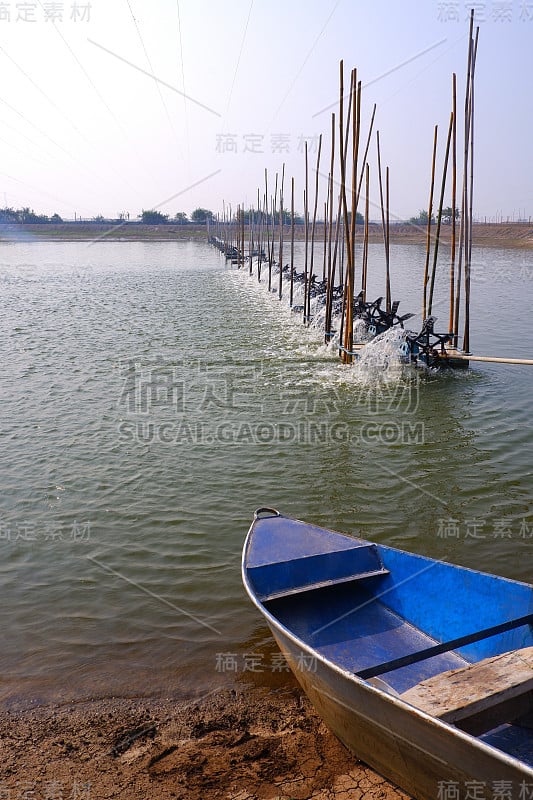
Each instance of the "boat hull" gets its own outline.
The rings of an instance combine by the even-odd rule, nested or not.
[[[491,800],[503,800],[502,791],[506,787],[505,800],[529,800],[523,786],[533,787],[533,716],[517,725],[502,724],[477,737],[411,704],[401,693],[431,676],[453,669],[463,669],[494,655],[533,646],[531,623],[533,594],[531,586],[424,558],[286,518],[268,509],[258,510],[243,549],[243,581],[248,594],[265,619],[297,680],[326,724],[355,755],[419,800]],[[446,642],[436,658],[430,645],[427,656],[418,638],[427,626],[426,643]],[[409,665],[397,664],[394,657],[421,649],[424,660],[414,658]],[[473,619],[485,635],[479,640],[460,637],[471,630]],[[529,689],[522,714],[533,708]],[[454,598],[452,603],[442,603],[442,594]],[[387,682],[363,673],[383,674]],[[385,614],[382,604],[386,600],[389,607]],[[366,588],[357,590],[352,580]],[[498,624],[505,621],[504,632]]]
[[[484,790],[478,797],[501,799],[502,781],[509,782],[513,792],[507,796],[518,798],[521,784],[533,782],[533,770],[473,737],[420,712],[416,709],[319,659],[273,620],[268,620],[269,627],[298,682],[324,722],[355,755],[391,781],[420,800],[434,800],[449,796],[456,786],[459,792],[457,798],[466,798],[475,783]]]

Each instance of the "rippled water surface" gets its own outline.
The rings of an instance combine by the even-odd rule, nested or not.
[[[239,552],[256,506],[271,505],[287,514],[403,548],[530,582],[533,545],[531,392],[533,367],[479,364],[464,372],[446,375],[349,369],[324,348],[319,332],[304,329],[298,316],[204,243],[34,243],[0,244],[0,413],[0,583],[0,697],[6,701],[60,699],[96,694],[156,692],[191,693],[227,679],[226,668],[241,670],[245,654],[264,649],[268,633],[241,589]],[[479,354],[533,356],[532,296],[533,263],[530,255],[515,251],[478,250],[475,257],[472,346]],[[419,312],[423,251],[415,246],[392,247],[393,295],[402,299],[401,310]],[[442,273],[434,312],[446,328],[446,276]],[[382,294],[380,247],[370,252],[376,275],[370,293]]]

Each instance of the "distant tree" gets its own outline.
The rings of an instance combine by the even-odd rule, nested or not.
[[[61,218],[56,213],[51,219],[46,215],[36,214],[32,208],[24,207],[21,209],[14,209],[10,207],[6,207],[0,210],[0,222],[5,223],[39,224],[59,221],[62,222]]]
[[[63,223],[63,218],[62,220],[61,216],[56,213],[55,213],[51,216],[50,221],[51,222],[56,224]]]
[[[154,224],[152,225],[164,224],[168,222],[168,215],[165,215],[156,210],[143,210],[141,215],[141,219],[142,223],[147,224]]]
[[[442,222],[446,224],[451,224],[452,220],[453,210],[451,206],[450,206],[443,209],[442,214]],[[460,216],[459,208],[456,207],[455,212],[455,219],[458,220]]]
[[[34,224],[45,223],[49,222],[48,216],[44,215],[39,215],[34,212],[34,210],[27,207],[24,208],[19,211],[20,221],[24,224]]]
[[[100,224],[105,222],[105,217],[104,219],[103,215],[98,215],[94,217],[93,220],[96,223],[100,223]]]
[[[20,212],[10,207],[6,207],[0,210],[0,222],[7,223],[16,223],[20,221],[19,213]]]
[[[261,223],[271,225],[273,220],[271,212],[266,212],[254,210],[252,214],[249,210],[244,212],[244,221],[247,226],[252,221],[256,226]],[[284,209],[283,214],[283,224],[286,226],[290,226],[291,222],[291,214],[289,210]],[[303,216],[295,212],[294,217],[295,224],[303,224],[304,221]],[[280,215],[278,210],[274,217],[274,222],[277,226],[279,223]],[[233,217],[234,221],[236,221],[236,216]]]
[[[364,217],[362,213],[358,212],[356,212],[356,224],[364,224]],[[348,212],[348,221],[351,222],[351,212]]]
[[[294,214],[294,225],[304,224],[304,217],[296,212]],[[284,210],[284,225],[291,225],[291,214],[289,210]],[[279,214],[278,219],[279,221]]]
[[[423,225],[427,225],[428,221],[428,211],[421,209],[417,217],[411,217],[409,222],[413,224]],[[435,220],[434,214],[431,215],[431,221],[434,222]]]
[[[177,212],[175,215],[174,219],[177,224],[187,224],[188,222],[188,218],[186,213],[184,212]]]
[[[191,219],[194,223],[199,224],[205,224],[209,218],[209,220],[213,220],[214,216],[211,211],[203,208],[196,208],[191,214]]]

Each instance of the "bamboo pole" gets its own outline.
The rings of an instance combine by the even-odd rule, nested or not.
[[[284,180],[285,165],[283,162],[282,169],[282,173],[280,193],[280,201],[279,224],[280,228],[279,245],[279,276],[278,297],[280,301],[282,298],[283,266],[283,234],[284,230],[283,219],[283,202]]]
[[[456,245],[456,221],[455,217],[456,203],[457,173],[457,135],[456,112],[456,74],[453,72],[452,81],[452,113],[453,119],[452,142],[452,195],[451,200],[452,206],[452,220],[450,266],[450,297],[449,320],[449,332],[452,336],[454,331],[453,325],[454,319],[454,293]]]
[[[334,169],[335,159],[335,113],[331,114],[331,150],[328,195],[329,204],[328,209],[328,244],[326,278],[326,296],[325,319],[325,343],[328,344],[332,337],[332,314],[334,275],[332,271],[333,262],[332,257],[333,206]]]
[[[428,303],[428,316],[431,315],[436,271],[440,237],[443,205],[445,189],[450,148],[453,126],[453,112],[451,112],[444,160],[440,195],[439,202],[433,260]]]
[[[470,229],[468,222],[468,170],[470,118],[470,112],[471,68],[473,52],[473,27],[474,11],[472,10],[470,15],[468,56],[467,63],[467,74],[465,94],[464,121],[464,150],[461,217],[459,252],[454,315],[454,345],[457,346],[458,342],[461,290],[461,279],[463,256],[467,258],[468,246],[468,237]]]
[[[335,285],[335,281],[338,252],[341,234],[342,210],[341,205],[340,194],[339,192],[338,208],[335,226],[335,235],[332,258],[331,273],[332,289]],[[342,284],[343,280],[342,271],[339,257],[339,283]]]
[[[470,300],[471,278],[472,245],[473,223],[473,181],[474,159],[474,77],[479,31],[479,26],[476,30],[476,37],[473,46],[472,60],[470,74],[470,106],[469,111],[470,167],[469,204],[468,221],[469,231],[467,252],[465,250],[465,315],[463,339],[463,350],[467,353],[470,349]]]
[[[240,204],[238,204],[236,209],[236,213],[233,219],[235,237],[234,241],[234,245],[237,251],[237,267],[240,268]]]
[[[263,254],[267,252],[269,247],[268,238],[268,229],[266,213],[267,212],[266,199],[266,195],[264,195],[263,200],[261,214],[262,237],[261,256],[258,262],[258,282],[261,282],[262,269],[264,260]],[[265,250],[265,232],[266,234],[266,244],[267,250]]]
[[[340,87],[339,110],[339,149],[340,171],[340,185],[339,200],[342,207],[344,218],[346,218],[347,214],[345,190],[345,166],[344,143],[344,110],[343,106],[344,84],[344,77],[343,60],[341,60],[339,67],[339,83]],[[341,319],[341,328],[339,336],[339,354],[343,363],[346,361],[345,353],[341,349],[343,335],[344,313],[344,307]]]
[[[361,169],[358,186],[357,195],[357,202],[359,199],[363,178],[365,173],[365,166],[367,162],[368,151],[369,149],[376,111],[377,106],[374,104],[373,110],[366,143],[364,155],[361,164]]]
[[[240,266],[244,269],[245,263],[245,220],[244,203],[241,208],[241,238],[242,254]]]
[[[341,355],[343,363],[352,363],[353,325],[353,296],[350,298],[350,283],[353,272],[352,249],[350,237],[351,230],[349,222],[346,193],[346,155],[344,151],[344,142],[341,138],[340,146],[341,158],[341,189],[346,241],[346,253],[347,261],[343,308],[343,319],[340,341],[342,341]],[[351,106],[354,110],[352,129],[356,125],[356,118],[354,84],[354,70],[351,74],[350,99]],[[344,133],[342,126],[342,113],[340,113],[341,121],[341,137]],[[348,130],[345,137],[348,142]],[[342,91],[341,93],[341,110],[342,108]]]
[[[274,263],[275,230],[275,222],[277,205],[278,183],[278,174],[276,171],[275,180],[275,188],[274,195],[271,200],[271,245],[269,257],[269,275],[268,288],[270,292],[272,289],[272,270]]]
[[[262,213],[260,201],[260,190],[258,186],[257,195],[257,202],[258,224],[258,230],[257,261],[257,266],[258,276],[260,273],[260,268],[262,249]]]
[[[387,313],[391,312],[392,305],[391,294],[390,267],[390,200],[389,177],[389,168],[387,165],[386,170],[386,307]]]
[[[339,284],[343,286],[345,292],[344,267],[345,241],[346,227],[343,222],[344,218],[345,192],[342,191],[342,176],[341,179],[341,188],[339,191],[336,222],[335,229],[335,238],[332,263],[332,290],[335,284],[335,280],[337,259],[339,263]],[[339,127],[341,131],[339,146],[344,155],[344,163],[346,163],[347,154],[348,138],[351,117],[352,103],[352,97],[350,93],[344,140],[344,146],[342,143],[343,135],[342,137],[343,123],[339,116]],[[343,304],[339,336],[339,355],[342,356],[342,346],[344,326],[344,310],[345,304],[343,295]],[[338,254],[339,247],[339,240],[341,244],[340,255]],[[342,161],[342,155],[339,160]]]
[[[328,228],[328,219],[329,197],[329,186],[330,182],[328,173],[327,194],[327,198],[324,204],[324,213],[323,236],[323,255],[322,278],[322,284],[326,281],[327,252]]]
[[[365,200],[364,240],[363,247],[363,254],[362,277],[361,285],[362,297],[363,302],[366,302],[367,279],[368,271],[368,249],[369,227],[369,165],[367,161],[366,166],[366,182],[365,189],[366,193]]]
[[[265,222],[266,237],[267,251],[267,259],[270,260],[270,230],[268,212],[268,172],[265,167],[265,189],[264,200]]]
[[[452,350],[448,355],[453,360],[482,362],[487,363],[498,363],[514,365],[528,365],[533,366],[533,359],[512,358],[487,356],[476,356],[466,353],[460,353]]]
[[[306,314],[306,301],[308,289],[308,282],[309,278],[308,273],[308,252],[309,242],[308,197],[308,150],[307,139],[305,142],[305,178],[304,201],[304,214],[305,236],[304,278],[304,291],[303,314],[303,321],[305,325],[307,323]]]
[[[422,318],[424,321],[427,317],[427,287],[429,275],[429,264],[431,245],[431,222],[433,210],[433,199],[435,175],[436,159],[438,131],[438,127],[436,124],[434,131],[434,139],[432,160],[431,183],[428,210],[426,246],[426,253],[423,283],[423,313]]]
[[[340,284],[344,286],[344,277],[346,257],[346,237],[344,217],[343,215],[340,220],[341,235],[340,238],[341,245],[340,260],[340,271],[339,280]]]
[[[380,200],[382,224],[385,255],[386,283],[386,306],[387,312],[390,312],[391,306],[390,277],[389,251],[388,240],[388,174],[388,167],[387,170],[386,195],[386,203],[384,199],[381,160],[381,153],[379,131],[376,132],[377,143],[378,176],[380,195]]]
[[[355,101],[352,130],[352,176],[351,199],[350,236],[350,240],[352,255],[351,263],[352,265],[352,273],[350,277],[352,297],[354,292],[355,263],[356,220],[358,195],[357,188],[358,158],[361,99],[361,82],[357,83],[357,71],[353,69],[352,78],[355,95]]]
[[[253,266],[254,239],[254,224],[255,220],[254,209],[252,205],[249,214],[249,228],[250,232],[249,255],[249,275],[252,276]]]
[[[291,309],[293,305],[294,285],[294,210],[294,177],[291,177],[291,249],[290,272],[290,295],[289,302]]]
[[[331,276],[332,252],[332,237],[333,215],[333,199],[334,177],[335,155],[335,114],[332,112],[331,119],[331,153],[330,164],[329,187],[329,210],[328,233],[328,254],[327,258],[328,266],[328,276]]]
[[[312,224],[311,239],[310,271],[308,284],[307,301],[306,303],[307,307],[306,313],[308,322],[310,321],[311,313],[311,290],[313,282],[314,256],[314,250],[317,212],[318,207],[319,187],[319,173],[322,144],[322,134],[320,134],[319,139],[318,150],[315,174],[315,193]]]

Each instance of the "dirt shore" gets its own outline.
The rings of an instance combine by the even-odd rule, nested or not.
[[[206,225],[145,225],[137,223],[130,223],[115,225],[92,223],[65,223],[66,224],[14,225],[0,224],[0,241],[163,241],[205,240],[207,236]],[[528,249],[533,248],[533,225],[525,223],[478,223],[473,225],[473,244],[478,247],[492,247]],[[390,239],[392,244],[418,244],[426,246],[426,231],[425,227],[404,223],[395,223],[390,226]],[[380,244],[383,240],[381,225],[370,224],[369,241]],[[451,225],[443,225],[441,233],[441,242],[445,244],[450,241]],[[295,237],[299,240],[304,239],[304,230],[301,224],[295,228]],[[316,234],[316,242],[321,241],[323,236],[322,225],[318,224]]]
[[[117,798],[124,800],[145,800],[149,798],[184,800],[389,800],[409,800],[407,796],[354,757],[321,722],[296,684],[276,690],[262,687],[217,690],[202,698],[186,703],[167,698],[110,698],[0,713],[0,797],[4,800],[91,800]]]

